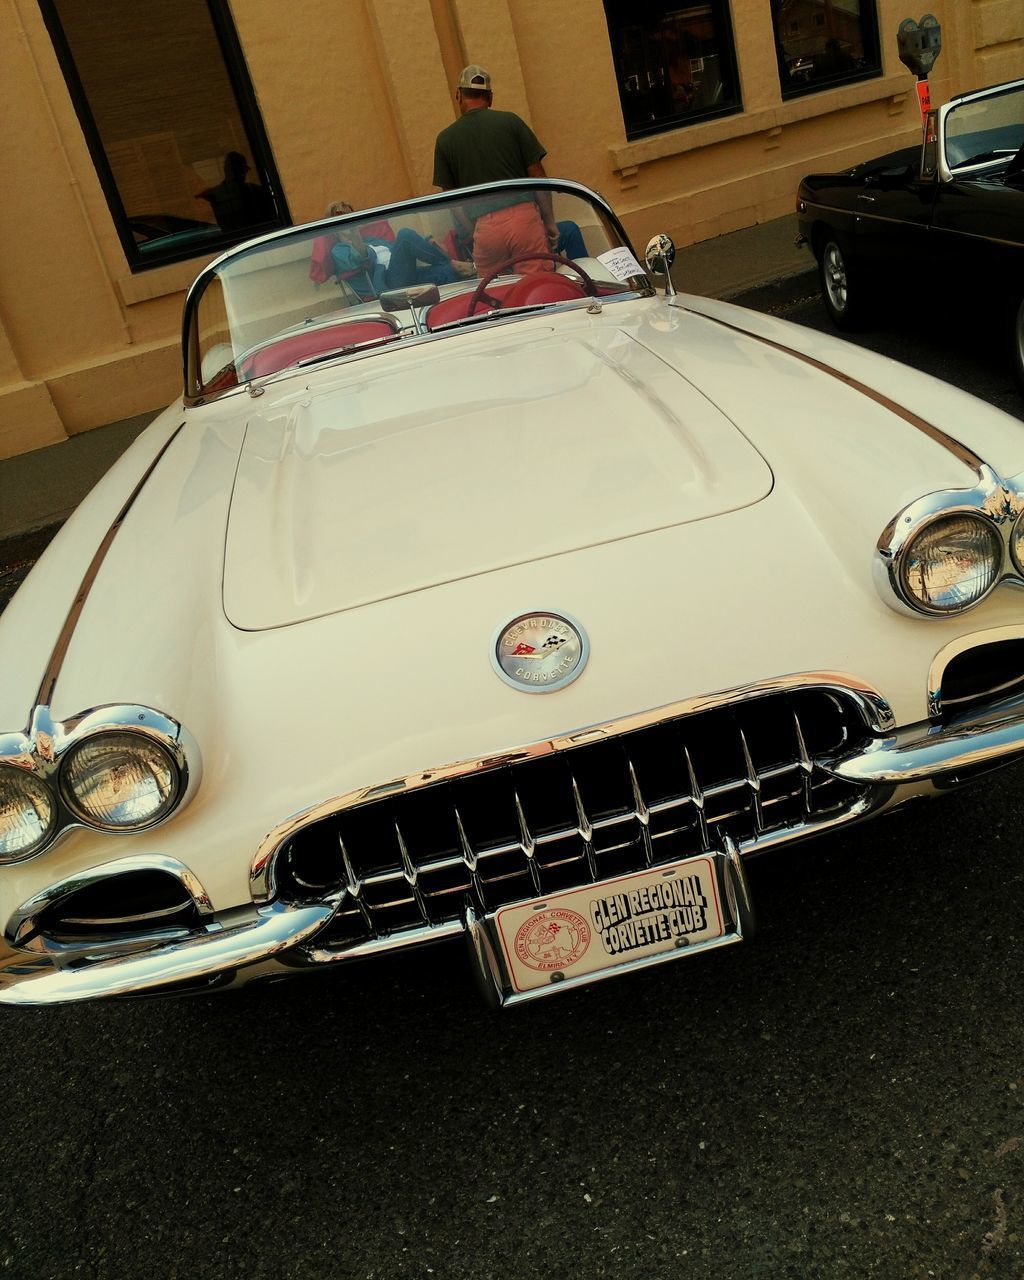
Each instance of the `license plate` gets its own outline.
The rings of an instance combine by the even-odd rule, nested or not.
[[[494,915],[469,919],[469,927],[478,973],[483,969],[489,994],[504,1004],[605,977],[626,968],[643,967],[682,955],[740,940],[753,921],[740,860],[733,848],[548,896],[541,900],[500,908]]]

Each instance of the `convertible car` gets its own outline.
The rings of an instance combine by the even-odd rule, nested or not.
[[[227,252],[199,275],[184,304],[182,396],[137,439],[50,544],[0,620],[0,1001],[19,1005],[215,988],[274,979],[463,935],[474,974],[494,1004],[511,1004],[740,941],[752,928],[746,859],[939,792],[1024,752],[1024,436],[1019,422],[943,383],[830,337],[673,289],[670,239],[655,236],[640,263],[612,211],[585,187],[547,180],[461,190],[275,233]],[[383,245],[434,245],[515,205],[535,203],[573,232],[576,255],[514,253],[478,278],[422,279],[436,261],[363,302],[312,267],[332,244]]]
[[[999,307],[1015,376],[1024,390],[1024,79],[958,96],[927,116],[922,146],[895,152],[841,173],[810,175],[800,184],[797,207],[801,242],[810,244],[817,259],[823,302],[834,323],[843,330],[865,325],[883,297],[907,291],[923,304],[952,294],[985,311]]]

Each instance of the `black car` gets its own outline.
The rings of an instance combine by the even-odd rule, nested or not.
[[[801,241],[811,245],[817,261],[823,302],[835,325],[848,330],[863,326],[884,295],[897,287],[910,289],[922,302],[963,292],[987,309],[995,308],[1009,338],[1014,372],[1024,388],[1024,79],[957,96],[927,116],[922,146],[897,151],[840,173],[810,175],[800,184],[797,207]]]
[[[129,218],[128,223],[139,252],[144,257],[157,247],[162,251],[170,247],[195,246],[196,255],[205,252],[207,243],[221,238],[223,233],[216,223],[167,214],[158,213],[138,215]]]

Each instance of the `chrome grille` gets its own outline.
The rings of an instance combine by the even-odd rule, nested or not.
[[[344,889],[341,905],[321,944],[338,946],[460,920],[467,898],[483,912],[722,847],[726,834],[744,849],[770,834],[802,831],[855,810],[865,791],[831,777],[817,764],[870,736],[854,699],[837,690],[811,688],[780,692],[669,719],[616,736],[465,775],[340,810],[295,832],[278,852],[275,868],[276,891],[288,900],[308,900]]]

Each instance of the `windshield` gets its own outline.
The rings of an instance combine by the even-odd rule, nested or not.
[[[394,342],[447,333],[509,315],[546,308],[585,306],[654,291],[614,215],[598,197],[580,186],[549,181],[495,184],[343,215],[263,238],[226,254],[200,275],[186,299],[184,324],[186,396],[193,399],[227,391],[263,377],[357,352],[361,354]]]
[[[944,121],[944,158],[950,171],[966,169],[974,165],[995,165],[1007,163],[1024,144],[1024,81],[1019,81],[996,92],[951,104]]]

